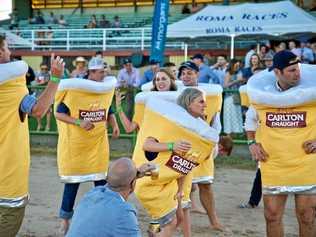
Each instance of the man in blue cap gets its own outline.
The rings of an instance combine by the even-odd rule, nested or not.
[[[220,81],[218,77],[213,71],[210,67],[204,64],[204,58],[202,54],[195,54],[191,59],[199,68],[199,75],[198,82],[203,83],[220,84]]]
[[[316,67],[311,65],[299,64],[300,59],[290,51],[284,50],[275,54],[272,67],[253,76],[247,83],[247,91],[252,103],[246,115],[245,129],[247,134],[249,149],[253,159],[260,162],[262,178],[262,189],[264,204],[264,214],[266,222],[267,237],[283,237],[284,233],[282,219],[288,195],[294,193],[296,214],[299,225],[299,236],[309,237],[316,236],[314,228],[316,200],[316,177],[315,173],[316,159],[316,121],[310,118],[315,118],[316,90],[316,82],[315,77]],[[256,135],[256,131],[260,131],[260,135]]]

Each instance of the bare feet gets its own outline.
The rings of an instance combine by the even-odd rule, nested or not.
[[[212,230],[219,231],[225,231],[225,230],[224,226],[219,223],[215,223],[217,224],[212,224],[211,227]]]

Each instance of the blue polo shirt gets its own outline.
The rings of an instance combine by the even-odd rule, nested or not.
[[[140,237],[141,235],[135,209],[130,203],[126,202],[118,192],[114,192],[107,186],[99,186],[94,188],[86,194],[80,202],[74,213],[70,227],[66,237],[136,237]]]
[[[216,74],[213,71],[210,67],[204,64],[202,64],[199,68],[199,75],[198,82],[203,83],[220,84],[220,80]]]

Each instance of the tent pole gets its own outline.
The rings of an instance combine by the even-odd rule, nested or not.
[[[231,46],[230,50],[231,48],[230,53],[230,58],[233,59],[234,57],[234,40],[235,36],[233,33],[231,36]]]
[[[184,45],[184,61],[187,61],[188,53],[188,45],[186,42]]]

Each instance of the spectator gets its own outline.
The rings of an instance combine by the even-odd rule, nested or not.
[[[99,22],[99,27],[102,28],[110,28],[111,26],[110,21],[107,20],[105,15],[104,14],[101,16],[101,20]]]
[[[221,55],[217,56],[217,63],[210,67],[217,76],[219,78],[220,84],[222,87],[224,84],[224,80],[227,68],[228,65],[226,56],[225,55]]]
[[[270,54],[266,54],[264,58],[263,59],[264,66],[265,68],[269,68],[272,67],[273,63],[273,56]]]
[[[71,73],[71,78],[85,78],[87,75],[86,61],[85,58],[81,57],[77,57],[74,63],[75,64],[75,68]]]
[[[143,77],[141,81],[140,86],[148,82],[152,81],[157,71],[159,70],[160,66],[159,64],[160,62],[154,59],[153,59],[151,60],[150,61],[150,68],[145,71]]]
[[[46,86],[48,83],[50,79],[50,73],[47,64],[43,62],[40,66],[40,70],[36,75],[35,83],[33,84],[40,86]],[[52,111],[52,107],[50,107],[46,114],[46,124],[45,131],[49,131],[50,129],[50,124]],[[40,131],[42,127],[41,124],[41,118],[37,118],[37,131]],[[38,97],[40,93],[37,93],[37,97]],[[42,89],[38,90],[41,91],[42,91]]]
[[[199,67],[199,75],[198,82],[201,83],[207,83],[216,84],[220,84],[220,80],[211,68],[204,64],[204,58],[202,54],[196,54],[191,58],[194,63]]]
[[[109,237],[113,236],[118,237],[140,237],[141,235],[135,208],[131,204],[127,202],[128,197],[132,194],[135,188],[136,180],[155,168],[153,165],[148,163],[143,165],[136,169],[134,162],[128,158],[120,158],[112,163],[109,169],[107,179],[107,185],[96,187],[86,194],[80,202],[74,214],[73,220],[68,233],[67,237],[101,236],[105,237]]]
[[[178,74],[177,68],[175,64],[176,63],[171,62],[167,62],[163,64],[163,67],[167,69],[172,72],[172,73],[175,77],[176,79],[177,77],[177,72]]]
[[[261,62],[265,56],[268,52],[269,49],[268,48],[266,45],[260,45],[259,55],[258,53],[260,60]]]
[[[242,113],[239,94],[234,92],[227,92],[224,96],[224,100],[223,107],[224,105],[223,113],[223,117],[224,133],[230,135],[233,133],[243,133],[242,118]],[[245,79],[241,76],[240,67],[240,61],[236,60],[237,59],[232,59],[228,67],[225,78],[224,83],[224,88],[231,89],[238,89],[241,84],[245,82]]]
[[[10,18],[10,27],[14,28],[18,27],[19,20],[18,17],[18,12],[16,8],[15,8],[12,13],[9,14]]]
[[[244,60],[244,66],[245,68],[250,66],[250,57],[255,53],[257,52],[255,51],[257,46],[256,45],[252,45],[251,44],[250,49],[247,53]]]
[[[97,19],[95,14],[94,13],[91,17],[90,21],[93,27],[91,28],[97,28],[98,23],[97,25]]]
[[[50,13],[47,23],[50,24],[58,24],[58,20],[56,16],[55,17],[54,12],[50,12]]]
[[[121,21],[119,17],[120,16],[115,15],[117,16],[114,16],[114,21],[112,25],[113,28],[121,28],[122,26],[121,25]]]
[[[58,21],[58,24],[61,26],[67,26],[68,24],[66,20],[65,20],[63,15],[60,15],[60,17]]]
[[[35,19],[35,24],[45,24],[45,21],[41,12],[39,11],[38,11],[36,16]]]
[[[191,14],[191,11],[189,7],[188,3],[185,3],[183,6],[181,13],[184,14]]]
[[[300,49],[301,51],[301,62],[304,63],[309,64],[314,62],[314,55],[312,49],[307,45],[307,41],[301,41]]]
[[[297,41],[293,40],[290,40],[288,43],[288,47],[290,51],[296,55],[296,56],[301,57],[301,52],[300,48],[297,47],[298,43],[297,45]]]
[[[250,62],[249,64],[250,66],[243,69],[242,70],[242,75],[244,79],[245,82],[247,82],[249,78],[253,75],[254,69],[258,68],[262,68],[262,64],[261,66],[259,55],[255,53],[250,58]]]
[[[140,77],[139,70],[134,67],[133,67],[132,63],[130,59],[126,58],[123,62],[123,67],[119,72],[117,78],[118,82],[117,83],[117,87],[138,87],[140,83]]]

